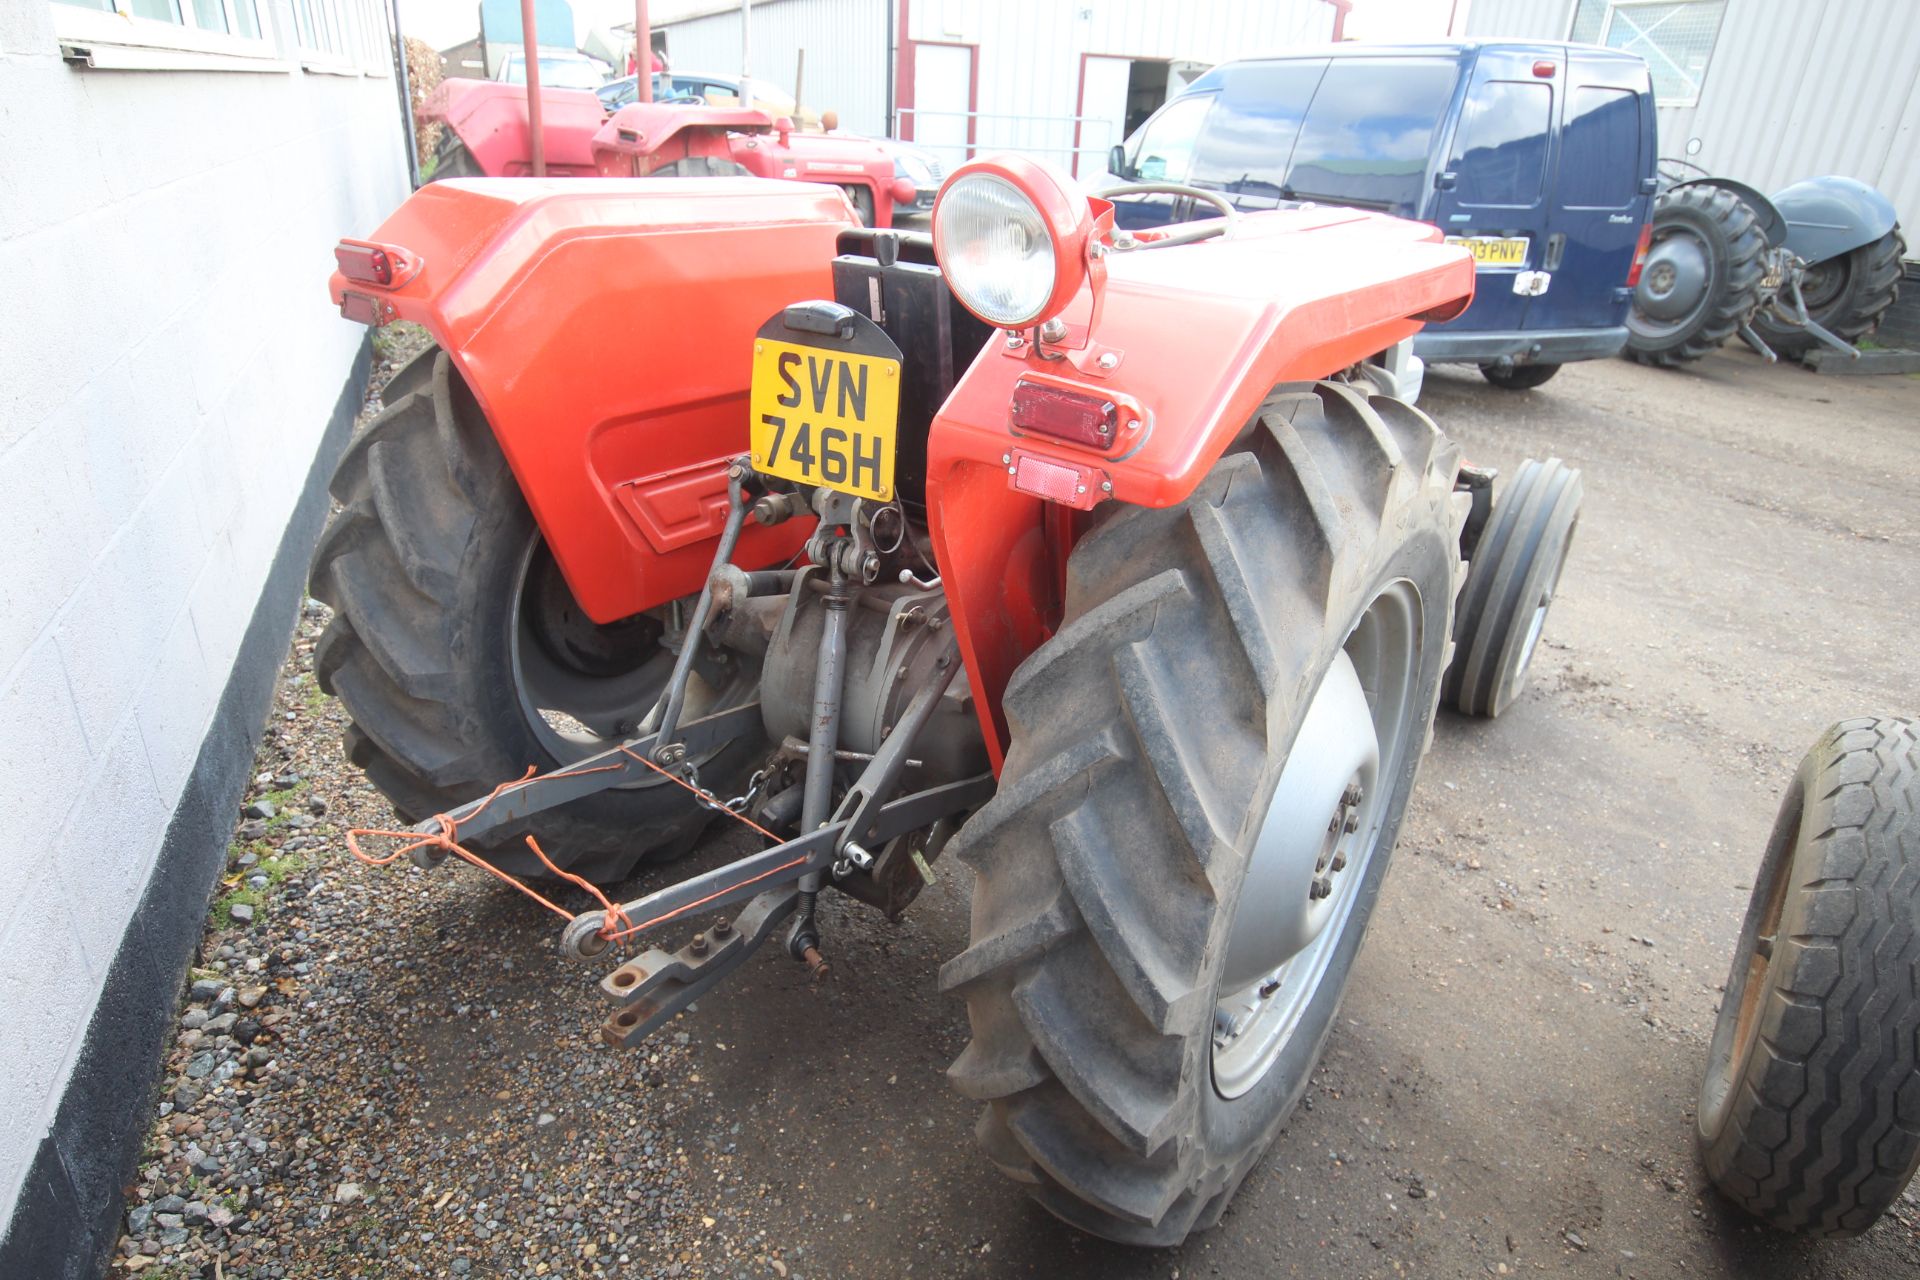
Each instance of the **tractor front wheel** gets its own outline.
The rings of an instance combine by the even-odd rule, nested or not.
[[[673,610],[662,608],[601,626],[581,611],[541,536],[489,426],[461,376],[444,353],[432,348],[394,376],[386,408],[351,445],[336,469],[330,489],[341,504],[315,551],[310,590],[336,611],[313,656],[322,690],[341,698],[352,720],[344,736],[347,755],[383,791],[403,821],[417,822],[476,798],[533,766],[543,772],[602,750],[628,735],[654,704],[673,663]],[[557,865],[601,883],[622,879],[644,855],[673,856],[687,849],[712,816],[664,778],[605,791],[497,831],[470,846],[509,873],[538,876],[545,871],[521,838],[531,830]],[[737,655],[698,664],[689,690],[688,719],[752,698],[758,677]],[[725,786],[749,768],[757,743],[739,738],[696,764],[706,786]]]
[[[990,1160],[1067,1223],[1120,1242],[1169,1246],[1215,1221],[1301,1096],[1327,1037],[1378,893],[1435,711],[1459,569],[1455,448],[1411,406],[1331,383],[1276,391],[1187,503],[1168,509],[1112,507],[1071,552],[1063,626],[1014,673],[1004,701],[1012,738],[996,796],[962,830],[953,847],[976,871],[969,949],[943,967],[942,985],[965,996],[973,1039],[948,1072],[959,1091],[986,1104],[976,1132]]]

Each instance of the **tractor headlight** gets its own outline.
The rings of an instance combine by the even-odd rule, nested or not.
[[[1067,178],[1023,156],[1001,156],[970,162],[956,171],[941,190],[932,218],[936,257],[953,292],[970,311],[991,325],[1009,329],[1027,328],[1054,316],[1071,301],[1087,274],[1087,244],[1093,218],[1087,202]]]

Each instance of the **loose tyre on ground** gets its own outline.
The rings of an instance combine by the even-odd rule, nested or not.
[[[1494,718],[1506,710],[1523,688],[1577,526],[1583,491],[1580,472],[1553,458],[1543,462],[1528,459],[1494,504],[1492,516],[1473,549],[1454,624],[1455,652],[1446,677],[1442,699],[1464,713]]]
[[[1753,312],[1759,301],[1767,241],[1753,209],[1726,188],[1706,184],[1684,186],[1658,196],[1653,214],[1651,243],[1635,291],[1628,322],[1627,356],[1642,363],[1666,367],[1701,358],[1720,347]]]
[[[672,611],[656,610],[601,627],[581,612],[552,558],[486,421],[448,357],[432,348],[397,374],[386,390],[386,408],[349,447],[332,477],[331,492],[342,504],[315,550],[311,592],[337,611],[314,653],[320,687],[341,699],[351,717],[345,749],[409,822],[420,821],[477,797],[533,766],[543,771],[592,753],[625,735],[653,705],[674,657],[665,646]],[[598,881],[617,881],[646,853],[667,857],[684,851],[712,816],[665,779],[609,791],[537,816],[532,829],[556,864]],[[758,676],[735,657],[695,668],[688,717],[751,698]],[[518,826],[473,846],[514,874],[543,875]],[[739,739],[698,765],[705,785],[725,786],[749,767],[758,744]]]
[[[1486,381],[1497,387],[1508,390],[1529,390],[1541,386],[1560,371],[1561,364],[1552,362],[1513,365],[1485,364],[1478,367]]]
[[[1782,804],[1754,889],[1719,1012],[1697,1116],[1698,1139],[1707,1172],[1724,1193],[1755,1215],[1781,1229],[1831,1236],[1857,1235],[1877,1221],[1920,1167],[1920,730],[1911,719],[1861,718],[1834,724],[1803,760]]]
[[[953,847],[977,871],[970,948],[943,968],[942,985],[965,996],[973,1039],[949,1070],[957,1089],[986,1104],[976,1132],[989,1158],[1063,1220],[1113,1240],[1167,1246],[1214,1222],[1300,1097],[1325,1042],[1382,880],[1435,710],[1458,571],[1457,451],[1418,410],[1335,383],[1276,391],[1187,503],[1167,510],[1114,506],[1070,554],[1064,625],[1016,671],[1004,699],[1012,737],[997,796],[963,828]]]
[[[1848,342],[1857,343],[1873,331],[1882,316],[1896,301],[1906,243],[1897,227],[1875,242],[1808,268],[1801,282],[1802,297],[1810,318]],[[1804,327],[1785,323],[1770,306],[1761,310],[1754,319],[1755,330],[1782,358],[1799,358],[1824,345]]]

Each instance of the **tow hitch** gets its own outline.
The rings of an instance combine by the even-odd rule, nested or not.
[[[770,847],[624,903],[614,903],[587,881],[552,868],[599,899],[600,908],[572,914],[516,880],[514,885],[568,919],[559,939],[559,952],[570,959],[591,960],[615,945],[698,912],[717,912],[746,901],[737,918],[721,917],[673,953],[654,947],[608,973],[599,988],[618,1007],[602,1025],[602,1039],[617,1047],[632,1047],[705,994],[794,916],[787,947],[819,976],[827,972],[813,918],[814,897],[827,880],[873,869],[876,848],[979,807],[994,794],[991,772],[903,793],[899,789],[912,747],[960,669],[951,632],[946,631],[934,662],[936,673],[916,694],[861,770],[835,811],[828,815],[837,750],[836,732],[846,673],[845,613],[856,603],[865,583],[840,566],[859,563],[858,537],[822,530],[813,549],[831,568],[828,621],[815,668],[813,734],[802,746],[806,770],[799,836],[784,840],[699,785],[689,761],[760,723],[759,701],[681,723],[696,645],[715,608],[716,584],[724,582],[750,503],[745,484],[754,473],[744,457],[729,467],[729,512],[711,570],[691,616],[686,641],[649,721],[659,726],[566,767],[504,784],[486,796],[400,832],[358,830],[348,834],[350,847],[363,861],[383,865],[404,853],[420,868],[435,867],[454,854],[483,867],[459,842],[655,772],[690,790],[699,802],[739,821],[773,843]],[[361,852],[357,836],[397,836],[403,846],[383,858]],[[912,864],[926,875],[918,848]],[[931,840],[925,858],[938,853]]]

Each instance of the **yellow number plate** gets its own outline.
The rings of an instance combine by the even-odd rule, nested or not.
[[[1529,243],[1526,237],[1501,238],[1500,237],[1448,237],[1446,243],[1466,247],[1473,256],[1477,264],[1483,266],[1509,266],[1522,267],[1526,265]]]
[[[887,502],[893,496],[900,367],[898,361],[764,339],[755,340],[750,399],[752,464],[759,472]]]

